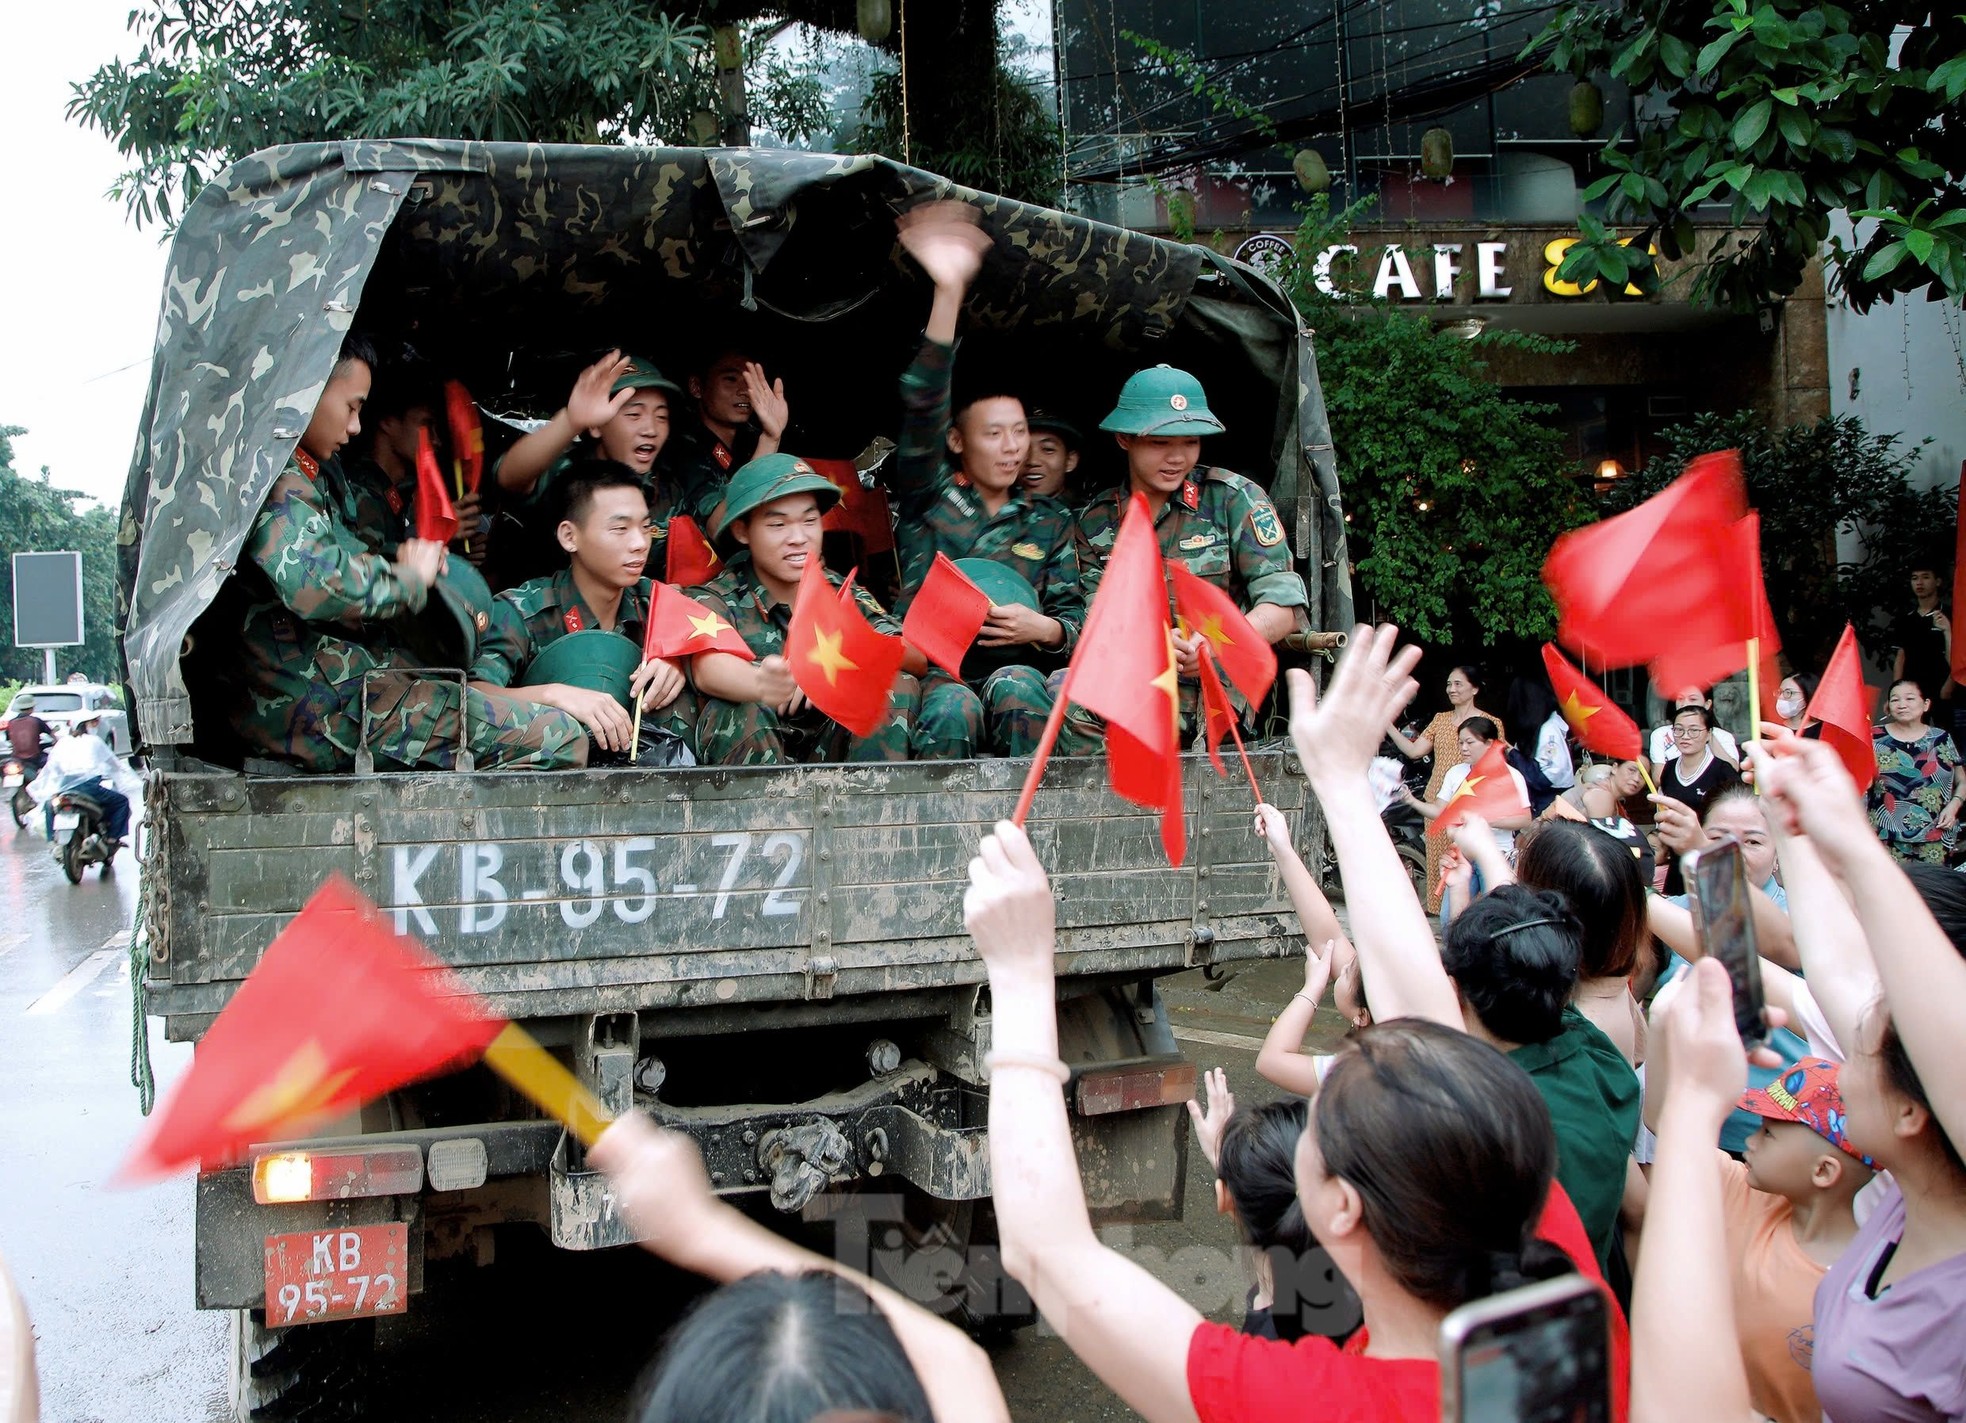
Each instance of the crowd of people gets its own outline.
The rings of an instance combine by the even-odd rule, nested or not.
[[[900,378],[903,415],[892,458],[877,472],[894,510],[899,582],[885,608],[860,578],[852,593],[871,628],[892,636],[939,558],[965,561],[991,605],[958,676],[908,646],[878,726],[853,732],[811,704],[785,651],[793,603],[809,562],[838,590],[853,569],[824,567],[825,518],[842,499],[842,484],[785,448],[792,397],[747,350],[712,349],[683,387],[642,358],[614,350],[577,373],[561,408],[496,456],[484,492],[459,497],[452,543],[417,537],[418,455],[445,408],[439,375],[412,358],[382,359],[368,338],[351,337],[246,540],[234,597],[210,616],[237,617],[245,655],[207,668],[241,760],[264,769],[348,771],[365,747],[378,769],[452,768],[466,751],[477,768],[962,758],[1030,754],[1048,715],[1128,500],[1145,497],[1165,556],[1225,591],[1272,643],[1305,626],[1308,597],[1275,508],[1258,483],[1200,461],[1201,439],[1224,429],[1193,375],[1161,365],[1125,381],[1105,422],[1127,471],[1119,488],[1067,504],[1084,438],[987,371],[958,377],[958,317],[990,241],[965,206],[939,202],[902,215],[897,240],[934,286],[920,349]],[[707,537],[712,568],[696,568],[686,589],[701,615],[744,645],[676,657],[639,656],[657,582],[671,573],[670,537],[686,520]],[[1198,639],[1182,633],[1177,648],[1186,717],[1198,708]],[[1058,745],[1063,755],[1098,749],[1098,723],[1075,717]],[[525,574],[494,594],[479,568]],[[446,680],[418,669],[454,661],[467,675]],[[554,645],[582,634],[578,657]]]
[[[1296,853],[1285,816],[1265,805],[1255,815],[1305,935],[1305,984],[1280,1011],[1256,1065],[1283,1098],[1238,1106],[1218,1070],[1191,1111],[1219,1198],[1258,1265],[1241,1326],[1213,1322],[1092,1229],[1062,1093],[1053,976],[1055,896],[1031,843],[1015,824],[999,824],[972,861],[965,914],[991,983],[990,1154],[1004,1261],[1055,1330],[1122,1401],[1149,1419],[1440,1418],[1440,1323],[1456,1307],[1537,1280],[1575,1273],[1605,1293],[1610,1417],[1933,1420],[1966,1417],[1966,1162],[1966,1061],[1954,1014],[1966,997],[1966,878],[1892,854],[1834,749],[1773,722],[1741,749],[1747,782],[1715,789],[1701,809],[1655,795],[1667,860],[1726,834],[1742,845],[1755,898],[1769,1043],[1744,1046],[1728,971],[1705,955],[1685,902],[1645,883],[1632,849],[1589,817],[1539,819],[1510,858],[1478,817],[1453,827],[1455,912],[1440,941],[1374,806],[1370,762],[1414,694],[1418,648],[1399,649],[1394,628],[1359,629],[1322,697],[1304,673],[1291,672],[1291,736],[1327,824],[1350,914],[1349,933]],[[733,1280],[680,1327],[655,1370],[638,1418],[811,1418],[832,1410],[941,1421],[1006,1417],[986,1356],[951,1326],[828,1261],[798,1252],[716,1201],[689,1142],[634,1115],[613,1126],[594,1154],[649,1247],[716,1280]],[[1354,1309],[1303,1309],[1302,1264],[1313,1253],[1342,1279]],[[1328,989],[1350,1028],[1336,1052],[1307,1053],[1305,1036]],[[1675,718],[1677,754],[1701,758],[1705,717]],[[1611,795],[1615,775],[1581,782]]]

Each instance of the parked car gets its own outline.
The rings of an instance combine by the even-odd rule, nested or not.
[[[120,756],[127,757],[131,754],[132,744],[128,721],[119,690],[104,684],[73,680],[59,684],[21,686],[8,706],[5,720],[0,720],[0,732],[14,715],[21,696],[32,696],[35,713],[60,733],[66,733],[77,714],[86,710],[101,712],[104,734],[113,750]]]

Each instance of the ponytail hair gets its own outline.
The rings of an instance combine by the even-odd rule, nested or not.
[[[1294,1165],[1296,1149],[1309,1117],[1305,1100],[1293,1098],[1236,1109],[1225,1125],[1218,1152],[1218,1175],[1234,1206],[1246,1243],[1259,1250],[1281,1248],[1299,1256],[1315,1246],[1296,1192]]]
[[[1334,1062],[1314,1104],[1317,1147],[1327,1174],[1348,1181],[1361,1197],[1363,1223],[1393,1281],[1424,1303],[1445,1310],[1525,1283],[1575,1270],[1563,1252],[1535,1237],[1555,1170],[1556,1142],[1548,1109],[1527,1073],[1494,1048],[1462,1032],[1420,1019],[1398,1019],[1361,1030]]]

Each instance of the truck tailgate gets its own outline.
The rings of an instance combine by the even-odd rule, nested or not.
[[[920,995],[925,1009],[985,977],[960,921],[967,865],[983,832],[1012,807],[1027,761],[987,760],[941,764],[280,778],[181,772],[154,775],[150,795],[153,858],[146,871],[151,1006],[177,1039],[197,1037],[279,930],[329,873],[343,873],[446,961],[500,1013],[520,1020],[650,1008],[708,1025],[733,1010],[824,1001],[836,1021],[860,998],[892,1015],[894,994]],[[1060,976],[1170,972],[1201,963],[1282,954],[1297,930],[1266,847],[1251,828],[1249,790],[1196,755],[1185,759],[1190,855],[1179,870],[1166,866],[1155,818],[1109,793],[1102,759],[1053,762],[1028,826],[1060,894]],[[1314,865],[1324,832],[1292,756],[1274,749],[1251,752],[1259,781],[1296,827],[1299,846]]]

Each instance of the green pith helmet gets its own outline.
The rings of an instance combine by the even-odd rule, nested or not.
[[[451,556],[430,591],[422,612],[401,615],[390,623],[416,661],[423,666],[470,668],[476,659],[481,640],[491,621],[494,596],[477,568],[458,556]]]
[[[1210,411],[1202,384],[1188,372],[1163,364],[1138,371],[1125,382],[1113,411],[1101,422],[1099,429],[1120,434],[1156,436],[1200,436],[1224,432],[1226,426]]]
[[[954,560],[954,566],[960,571],[989,598],[993,606],[1021,605],[1042,612],[1038,595],[1034,587],[1014,569],[990,559],[978,556]]]
[[[1062,417],[1041,409],[1034,409],[1027,416],[1027,426],[1031,433],[1048,432],[1057,435],[1074,451],[1083,449],[1085,441],[1078,427]]]
[[[731,476],[722,502],[711,519],[710,537],[716,550],[726,558],[739,546],[729,534],[731,524],[766,504],[795,494],[812,493],[817,497],[821,513],[828,511],[842,498],[839,487],[796,456],[776,453],[749,461]]]
[[[631,389],[657,389],[679,397],[683,394],[681,388],[663,375],[654,363],[638,356],[630,356],[628,369],[614,381],[610,389],[611,394]]]
[[[550,643],[531,660],[523,672],[525,686],[559,684],[612,694],[625,708],[632,705],[629,687],[641,659],[639,645],[616,630],[588,629],[564,635]]]

